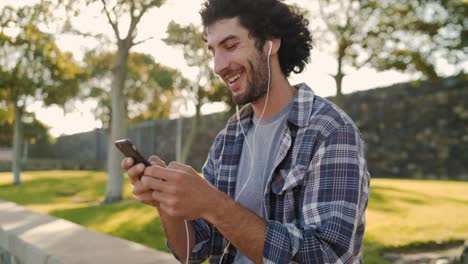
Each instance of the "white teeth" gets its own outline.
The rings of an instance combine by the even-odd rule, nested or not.
[[[235,82],[236,80],[240,78],[240,74],[237,74],[233,76],[228,79],[228,82],[231,83]]]

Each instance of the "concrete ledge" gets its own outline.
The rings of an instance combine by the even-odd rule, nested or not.
[[[156,263],[178,263],[170,254],[151,249],[137,243],[95,232],[84,227],[71,222],[28,210],[11,202],[0,201],[0,254],[7,252],[16,260],[10,262],[42,264],[106,263],[121,264],[133,263],[137,264]],[[3,260],[0,255],[0,264]]]

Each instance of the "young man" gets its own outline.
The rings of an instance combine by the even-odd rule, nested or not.
[[[307,27],[308,21],[294,9],[277,0],[207,0],[200,13],[205,27],[208,48],[213,55],[215,72],[226,82],[237,105],[246,105],[229,120],[225,129],[218,134],[211,148],[203,170],[204,180],[189,166],[173,162],[167,165],[156,156],[149,158],[153,165],[146,168],[141,164],[134,165],[132,159],[124,159],[121,166],[129,172],[135,193],[141,202],[157,207],[171,250],[184,263],[188,253],[191,262],[198,263],[209,257],[211,263],[348,263],[362,262],[362,246],[369,187],[369,176],[365,159],[363,140],[352,120],[340,109],[328,101],[318,96],[305,84],[291,86],[287,78],[292,71],[301,72],[308,60],[312,40]],[[187,234],[189,238],[189,254],[187,250]]]

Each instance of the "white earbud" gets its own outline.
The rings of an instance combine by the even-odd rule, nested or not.
[[[273,44],[271,40],[269,41],[270,47],[269,48],[268,57],[271,55]]]

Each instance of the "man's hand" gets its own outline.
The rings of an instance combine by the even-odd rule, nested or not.
[[[201,177],[198,174],[192,167],[172,161],[167,167],[159,166],[153,166],[145,168],[141,181],[146,187],[153,190],[152,195],[153,200],[159,203],[161,210],[173,217],[181,217],[190,220],[202,218],[211,210],[219,192]]]
[[[159,203],[153,199],[152,194],[153,191],[142,183],[141,178],[145,169],[145,167],[142,163],[134,165],[134,162],[132,158],[124,158],[121,163],[121,167],[126,170],[130,178],[130,181],[133,186],[133,193],[137,198],[140,202],[159,208]],[[166,167],[166,164],[158,156],[153,155],[147,160],[154,166]]]
[[[131,184],[134,186],[133,193],[141,202],[153,206],[157,209],[167,238],[175,254],[184,260],[187,255],[187,242],[186,238],[187,234],[185,217],[176,216],[176,214],[168,214],[164,208],[176,208],[179,204],[175,202],[174,206],[167,206],[166,203],[160,203],[160,199],[161,195],[166,195],[156,187],[167,182],[167,178],[164,171],[168,170],[175,170],[166,168],[166,164],[156,156],[152,156],[148,159],[153,166],[146,167],[142,164],[134,165],[133,158],[125,158],[121,163],[121,167],[126,170],[130,178]],[[191,223],[188,221],[188,231],[190,246],[189,253],[195,244],[195,232]],[[187,170],[194,174],[197,180],[208,185],[193,169],[185,165],[178,166],[175,162],[168,167],[179,167],[183,170]],[[180,179],[181,183],[192,178],[188,177],[184,179]],[[164,173],[160,173],[160,169],[163,169]],[[183,184],[184,189],[188,187]],[[176,189],[182,189],[177,186]]]

